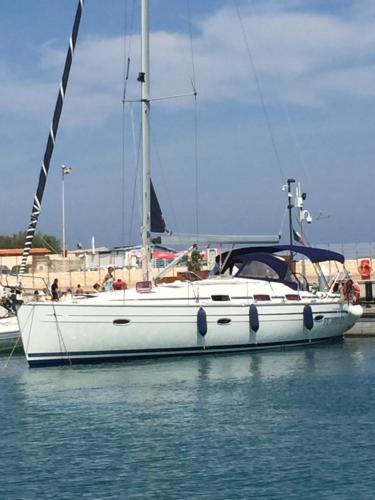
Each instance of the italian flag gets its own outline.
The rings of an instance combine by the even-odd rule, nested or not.
[[[305,245],[305,242],[303,236],[299,233],[293,229],[293,234],[294,240],[298,242],[303,245]]]

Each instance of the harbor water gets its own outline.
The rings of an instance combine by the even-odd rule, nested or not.
[[[157,360],[60,368],[29,369],[22,355],[14,357],[0,374],[1,407],[0,411],[1,471],[0,498],[8,499],[250,499],[373,499],[375,489],[375,339],[349,339],[340,344],[267,352]]]

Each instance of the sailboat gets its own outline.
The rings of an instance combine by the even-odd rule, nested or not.
[[[149,49],[149,1],[142,0],[142,67],[138,77],[141,87],[143,176],[142,258],[143,280],[133,289],[106,292],[74,302],[25,302],[18,310],[18,319],[26,358],[30,366],[66,364],[153,357],[233,352],[317,343],[342,339],[344,332],[353,326],[362,314],[362,308],[334,291],[338,278],[324,290],[312,289],[293,272],[286,259],[279,257],[286,253],[294,255],[299,252],[317,266],[323,261],[332,260],[342,264],[345,260],[342,255],[327,250],[287,245],[278,245],[278,236],[227,237],[196,235],[195,243],[209,242],[261,244],[263,246],[233,249],[219,256],[213,274],[206,279],[157,284],[152,278],[150,270],[152,229],[151,216],[154,194],[150,171],[150,72]],[[55,139],[84,0],[79,1],[63,77],[34,203],[25,246],[22,270],[32,243]],[[159,226],[164,227],[159,217]]]

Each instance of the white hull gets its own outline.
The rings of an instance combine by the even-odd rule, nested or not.
[[[17,317],[13,315],[13,317],[0,318],[0,352],[7,350],[12,347],[16,344],[17,340],[20,336],[20,332],[18,324]]]
[[[302,297],[300,301],[282,299],[280,293],[291,293],[290,289],[281,284],[273,285],[263,282],[246,282],[233,279],[219,282],[209,280],[195,284],[184,284],[158,287],[150,293],[138,293],[134,290],[107,293],[97,298],[83,300],[77,303],[32,303],[21,306],[18,314],[25,354],[30,365],[56,364],[172,355],[217,353],[269,348],[339,340],[361,315],[361,308],[341,301],[337,298]],[[249,294],[249,285],[256,285],[256,291],[261,293],[270,292],[271,287],[275,298],[266,302],[254,302],[253,296]],[[249,310],[251,303],[256,303],[260,329],[252,331]],[[311,304],[314,320],[313,327],[309,330],[305,325],[303,312],[306,304]],[[204,336],[199,331],[197,315],[201,306],[206,313],[207,332]],[[224,302],[212,302],[212,296],[223,293],[223,289],[231,295],[231,300]]]

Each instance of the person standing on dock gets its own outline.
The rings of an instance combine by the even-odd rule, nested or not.
[[[54,301],[58,301],[59,300],[58,285],[58,280],[59,279],[55,278],[51,287],[52,300]]]

